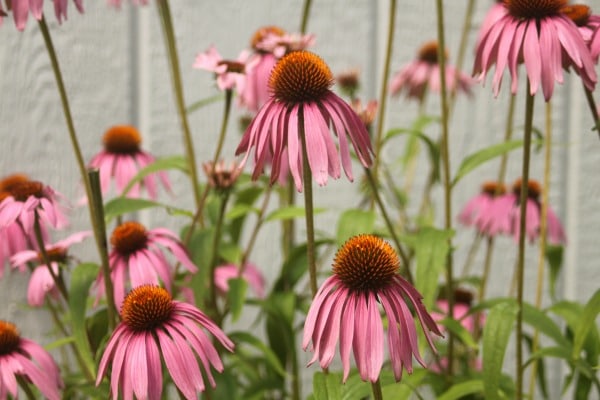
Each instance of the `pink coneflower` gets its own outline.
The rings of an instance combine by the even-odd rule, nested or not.
[[[600,27],[600,15],[593,15],[589,6],[581,4],[575,4],[571,5],[566,5],[559,10],[576,24],[581,35],[586,43],[589,44],[595,31]]]
[[[319,185],[325,185],[329,176],[336,179],[340,177],[340,159],[347,177],[353,181],[351,162],[347,136],[349,137],[362,165],[368,167],[371,163],[371,155],[372,149],[368,133],[363,123],[350,106],[330,90],[333,79],[331,71],[321,58],[314,54],[306,51],[297,51],[288,54],[279,60],[270,77],[269,84],[273,96],[261,109],[245,132],[235,154],[246,153],[241,164],[245,163],[250,154],[250,149],[255,148],[253,179],[257,179],[267,162],[271,161],[271,183],[278,179],[285,153],[287,154],[289,167],[298,191],[302,191],[302,168],[303,142],[306,143],[307,158],[312,174]],[[339,141],[340,155],[332,138],[330,128],[334,131]]]
[[[229,291],[229,279],[239,278],[239,267],[234,264],[226,264],[216,267],[214,275],[214,282],[216,287],[220,293],[225,294]],[[246,280],[258,298],[264,298],[265,294],[265,283],[264,278],[260,270],[253,263],[246,263],[244,270],[241,277]]]
[[[597,64],[599,57],[600,59],[600,28],[595,31],[590,41],[589,46],[592,57]]]
[[[162,288],[148,285],[134,288],[124,301],[121,310],[122,321],[117,327],[110,338],[99,365],[96,385],[100,384],[104,376],[108,374],[108,366],[110,362],[112,369],[110,379],[112,399],[118,399],[120,392],[123,399],[161,399],[163,379],[161,357],[168,372],[179,391],[187,399],[197,399],[199,393],[205,390],[203,372],[213,388],[216,384],[211,372],[211,366],[219,372],[223,372],[223,364],[212,341],[205,332],[206,330],[229,351],[233,351],[234,343],[203,312],[189,304],[173,300],[168,292]]]
[[[63,385],[57,365],[47,351],[40,345],[28,339],[22,338],[14,324],[0,320],[0,398],[5,399],[10,396],[16,399],[18,395],[18,385],[33,384],[46,399],[53,400],[60,400],[60,389]]]
[[[478,330],[482,327],[485,320],[484,314],[469,314],[473,298],[473,294],[467,290],[461,289],[455,289],[454,295],[453,314],[452,318],[460,322],[463,327],[468,331],[473,334],[475,330],[476,315],[478,315],[479,321]],[[449,307],[448,300],[442,296],[436,302],[436,306],[439,311],[432,311],[431,316],[437,323],[448,316]]]
[[[384,328],[380,311],[381,306],[388,320],[387,344],[396,381],[401,379],[403,367],[411,374],[413,355],[422,366],[426,366],[419,353],[415,323],[411,309],[416,313],[430,347],[435,351],[430,332],[441,336],[440,330],[421,302],[422,295],[398,274],[399,264],[398,256],[388,243],[373,235],[360,235],[351,238],[339,249],[334,259],[333,270],[334,274],[325,281],[314,298],[308,313],[304,327],[303,348],[307,348],[312,340],[314,355],[309,365],[318,359],[322,368],[327,368],[333,359],[338,339],[343,371],[343,382],[347,379],[350,368],[350,350],[352,349],[361,379],[377,382],[383,364],[384,352]]]
[[[9,10],[12,10],[14,21],[18,30],[22,31],[25,27],[30,12],[36,20],[41,20],[43,13],[44,0],[39,0],[35,1],[29,0],[11,0]],[[55,14],[60,24],[63,19],[67,19],[68,0],[53,0]],[[80,13],[83,13],[83,0],[74,0],[75,6]]]
[[[494,214],[495,209],[493,206],[498,197],[506,193],[506,188],[504,184],[500,184],[496,182],[485,182],[482,186],[480,193],[468,201],[467,203],[461,211],[458,217],[459,222],[467,226],[475,226],[481,234],[486,234],[490,233],[484,227],[499,216]]]
[[[496,65],[493,80],[493,92],[498,95],[505,67],[510,73],[512,82],[511,89],[513,94],[517,92],[518,86],[517,68],[519,63],[524,63],[530,85],[530,94],[534,95],[541,86],[546,102],[551,98],[555,82],[563,83],[563,67],[567,70],[570,66],[578,73],[589,90],[593,90],[597,79],[591,54],[574,22],[560,11],[567,4],[567,0],[504,0],[503,6],[508,10],[505,15],[489,26],[482,26],[480,35],[482,39],[477,48],[473,72],[482,81],[492,66]]]
[[[104,149],[93,157],[89,164],[90,167],[99,169],[101,189],[104,195],[109,191],[111,184],[111,178],[115,179],[117,189],[120,195],[128,184],[138,173],[143,168],[155,162],[155,157],[141,149],[141,135],[135,127],[128,125],[117,125],[108,129],[103,137]],[[155,179],[157,175],[164,187],[170,192],[171,188],[167,175],[163,170],[155,174],[148,174],[140,183],[136,183],[127,194],[128,197],[139,197],[141,188],[146,189],[151,200],[157,198],[157,187]]]
[[[33,271],[28,284],[27,296],[28,304],[32,306],[43,306],[46,294],[56,298],[59,294],[55,281],[46,264],[44,264],[43,256],[37,251],[29,250],[25,250],[14,255],[11,259],[12,268],[18,268],[22,271],[27,267],[27,263],[33,262],[38,265]],[[74,244],[79,243],[92,234],[91,231],[84,231],[75,233],[64,239],[53,244],[49,244],[45,245],[46,254],[51,264],[52,272],[56,277],[60,276],[59,268],[59,264],[65,264],[69,258],[68,251],[69,247]]]
[[[211,46],[203,53],[198,54],[193,65],[194,68],[203,69],[215,73],[217,85],[220,90],[231,90],[236,89],[239,93],[244,90],[246,82],[246,72],[253,66],[248,64],[250,52],[245,50],[241,52],[236,60],[224,60],[214,46]]]
[[[508,12],[506,8],[503,4],[503,0],[495,0],[495,2],[488,11],[485,16],[481,24],[482,28],[490,26],[496,23],[500,19]],[[480,43],[483,38],[484,29],[480,29],[476,43],[476,49]]]
[[[363,107],[361,100],[357,98],[352,100],[351,105],[352,108],[356,113],[369,132],[371,130],[372,122],[375,120],[378,108],[378,102],[375,100],[371,100],[367,102],[366,106]]]
[[[208,184],[219,192],[229,191],[234,185],[238,178],[242,174],[242,169],[238,167],[234,161],[228,167],[222,159],[214,165],[213,162],[206,162],[201,165],[208,179]]]
[[[438,45],[437,41],[431,41],[423,45],[419,51],[417,59],[410,63],[395,74],[390,83],[390,94],[397,95],[405,91],[407,96],[418,99],[419,101],[423,100],[428,89],[439,94],[441,87],[440,73],[438,55]],[[449,91],[454,91],[458,90],[470,94],[470,87],[474,82],[472,78],[465,74],[456,70],[452,65],[445,64],[445,70],[446,86]]]
[[[181,264],[191,273],[197,272],[197,268],[190,259],[185,249],[174,233],[164,228],[157,228],[149,230],[139,223],[131,221],[119,225],[113,232],[110,239],[113,248],[109,255],[109,261],[114,291],[115,306],[120,307],[126,293],[127,289],[146,284],[158,285],[162,282],[166,289],[171,291],[173,276],[172,268],[159,246],[163,246],[170,251]],[[99,274],[96,283],[99,298],[104,293],[103,275]]]
[[[51,188],[37,181],[26,181],[17,183],[8,190],[9,195],[0,202],[0,230],[6,228],[15,222],[20,224],[26,234],[32,233],[36,217],[40,225],[47,224],[57,229],[65,227],[68,223],[67,219],[62,210],[59,200],[62,196]]]

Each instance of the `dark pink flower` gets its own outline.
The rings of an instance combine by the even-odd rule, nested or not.
[[[307,349],[311,341],[314,355],[309,365],[318,360],[322,368],[327,368],[333,359],[338,341],[343,370],[343,381],[347,379],[350,369],[350,350],[352,350],[361,379],[376,382],[379,377],[384,358],[384,327],[380,311],[381,306],[388,320],[387,344],[396,381],[401,379],[403,368],[412,373],[413,355],[421,365],[426,366],[419,353],[413,310],[416,314],[430,347],[435,351],[430,332],[441,335],[440,330],[421,302],[422,297],[417,290],[398,274],[399,264],[398,256],[388,243],[372,235],[359,235],[348,240],[338,251],[334,259],[333,270],[334,274],[325,281],[314,298],[309,310],[304,327],[303,348]]]
[[[135,127],[128,125],[116,125],[107,130],[103,138],[104,149],[92,158],[88,166],[99,169],[101,189],[104,195],[109,191],[111,184],[111,178],[114,178],[118,192],[121,194],[128,184],[138,173],[142,169],[155,161],[154,156],[140,149],[141,141],[141,135]],[[156,175],[169,192],[172,188],[164,170],[154,174],[148,174],[140,183],[136,183],[127,194],[128,197],[139,197],[141,188],[147,189],[150,198],[155,199],[157,195]]]
[[[271,184],[279,178],[285,154],[298,191],[302,191],[302,140],[305,139],[309,166],[313,176],[319,185],[326,185],[329,176],[338,179],[341,173],[340,160],[347,177],[353,181],[350,153],[347,136],[348,136],[363,166],[368,167],[371,163],[372,149],[368,133],[363,123],[350,106],[330,90],[333,77],[327,65],[315,54],[305,51],[297,51],[288,54],[279,60],[270,77],[269,84],[272,91],[272,97],[262,108],[246,130],[235,154],[246,153],[240,165],[244,165],[250,154],[250,150],[254,147],[254,165],[253,179],[257,179],[262,172],[267,162],[271,162]],[[331,134],[330,129],[336,134],[339,144],[339,154]]]
[[[518,91],[518,64],[524,63],[530,85],[530,92],[533,96],[541,86],[546,102],[552,97],[555,82],[563,83],[563,68],[567,69],[571,66],[580,76],[585,86],[590,90],[594,89],[597,79],[591,54],[574,22],[561,12],[561,8],[567,4],[567,0],[505,0],[503,5],[508,12],[489,26],[482,26],[480,34],[481,40],[477,47],[474,65],[474,74],[483,81],[488,71],[495,65],[495,71],[492,84],[494,93],[498,94],[505,68],[510,72],[512,82],[511,89],[513,94]]]
[[[488,223],[496,219],[494,204],[495,200],[500,196],[506,193],[506,189],[505,185],[494,182],[485,182],[482,186],[481,192],[467,202],[467,203],[461,211],[458,217],[459,222],[467,226],[475,226],[481,234],[491,233],[484,228]]]
[[[215,286],[222,294],[226,294],[229,290],[229,279],[239,278],[239,267],[234,264],[227,264],[216,267],[214,277]],[[264,298],[265,294],[265,283],[264,278],[260,270],[252,263],[246,263],[244,270],[241,277],[246,280],[258,298]]]
[[[42,255],[37,251],[29,250],[25,250],[14,255],[11,259],[11,264],[13,268],[25,269],[28,263],[32,262],[37,265],[33,271],[28,284],[27,296],[28,304],[32,306],[43,306],[45,298],[48,293],[55,298],[59,293],[54,280],[46,264],[44,264]],[[79,243],[92,234],[91,230],[75,233],[64,239],[53,244],[49,244],[45,245],[46,253],[50,261],[52,270],[55,276],[59,276],[59,264],[64,264],[68,258],[68,250],[71,245]]]
[[[14,324],[0,320],[0,398],[6,400],[9,396],[16,399],[18,395],[18,385],[33,384],[46,399],[57,400],[61,399],[60,389],[63,385],[57,365],[48,352],[40,345],[28,339],[22,338]]]
[[[29,15],[31,13],[35,19],[40,20],[43,15],[44,0],[11,0],[11,7],[13,16],[17,29],[21,31],[24,29]],[[53,0],[54,9],[56,17],[61,24],[63,19],[67,19],[68,0]],[[83,13],[83,0],[74,0],[75,6],[80,13]]]
[[[423,45],[419,51],[417,59],[410,63],[395,74],[390,83],[390,94],[397,95],[404,91],[411,97],[422,101],[428,89],[439,94],[441,88],[440,71],[438,57],[438,44],[435,40]],[[457,70],[451,65],[445,64],[445,77],[447,89],[453,91],[459,90],[464,92],[470,94],[470,87],[474,82],[472,78],[465,74]]]
[[[119,225],[113,232],[110,239],[113,248],[109,255],[109,261],[114,292],[114,299],[117,309],[121,305],[128,289],[142,285],[149,284],[158,285],[162,284],[171,292],[173,277],[172,267],[160,247],[166,247],[188,271],[193,273],[197,272],[197,268],[190,259],[184,246],[172,232],[164,228],[157,228],[148,230],[142,225],[136,222],[130,221]],[[98,298],[104,294],[103,277],[100,273],[96,281]]]
[[[211,46],[203,53],[198,54],[193,65],[194,68],[207,70],[216,74],[217,87],[221,90],[231,90],[235,89],[239,92],[244,91],[246,82],[246,72],[253,66],[248,64],[250,52],[245,50],[240,54],[236,60],[224,60],[214,46]]]
[[[110,383],[112,399],[118,399],[120,394],[125,399],[161,399],[163,380],[163,363],[182,396],[189,400],[198,398],[198,394],[205,390],[204,374],[213,388],[216,384],[211,372],[211,367],[219,372],[223,372],[223,365],[215,346],[205,331],[208,331],[227,351],[233,351],[234,344],[216,324],[197,308],[189,304],[172,300],[168,292],[162,288],[153,286],[141,286],[132,290],[124,301],[121,310],[122,321],[114,331],[101,358],[96,382],[98,386],[111,365]]]

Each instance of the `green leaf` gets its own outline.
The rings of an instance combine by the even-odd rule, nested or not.
[[[459,383],[452,386],[445,392],[436,398],[439,400],[455,400],[463,398],[465,396],[482,393],[484,389],[484,383],[480,378],[471,380]]]
[[[585,306],[581,315],[579,322],[574,331],[573,358],[578,360],[586,338],[592,327],[596,327],[596,318],[600,312],[600,288],[593,295]]]
[[[367,211],[355,209],[350,209],[342,213],[338,221],[337,232],[336,238],[338,246],[342,246],[347,239],[358,234],[373,232],[376,215],[374,211]]]
[[[171,169],[176,169],[187,173],[188,169],[188,165],[185,158],[181,156],[173,156],[171,157],[158,159],[154,162],[139,171],[128,183],[121,194],[121,196],[125,196],[132,188],[137,183],[149,175],[158,172]]]
[[[498,378],[501,374],[505,354],[507,345],[518,310],[518,306],[515,302],[511,301],[498,304],[491,309],[488,315],[483,333],[483,367],[484,393],[487,400],[501,399],[499,382]]]
[[[418,395],[418,387],[427,376],[428,372],[426,369],[418,368],[413,371],[413,374],[404,374],[400,382],[395,382],[394,376],[390,372],[391,384],[385,384],[385,370],[382,371],[380,378],[382,385],[382,393],[384,399],[404,400],[413,399],[415,394]],[[350,400],[358,398],[356,397],[346,397],[344,392],[344,400]]]
[[[258,213],[259,211],[260,210],[247,204],[236,204],[227,212],[226,217],[228,219],[234,219],[247,216],[248,214],[253,213]]]
[[[460,322],[454,319],[450,318],[445,318],[437,323],[444,326],[453,334],[458,338],[468,347],[474,350],[478,350],[478,346],[471,334]]]
[[[86,307],[89,290],[92,283],[97,277],[99,269],[98,265],[91,263],[86,263],[78,265],[72,272],[69,295],[69,308],[71,313],[72,325],[72,331],[77,350],[80,354],[82,361],[90,373],[95,377],[95,364],[87,334],[86,325]]]
[[[564,248],[563,246],[559,246],[547,245],[546,252],[546,258],[548,262],[550,271],[549,276],[549,289],[551,297],[554,299],[556,298],[556,285],[557,279],[562,267]]]
[[[255,348],[260,351],[265,356],[265,360],[276,373],[283,377],[286,375],[286,371],[281,364],[277,356],[263,341],[259,339],[247,332],[237,331],[229,334],[230,339],[234,341],[238,345],[242,343],[245,343]]]
[[[247,283],[244,278],[235,278],[228,281],[229,289],[228,294],[227,292],[228,302],[230,307],[232,319],[233,322],[237,321],[242,312],[246,297]]]
[[[557,324],[548,316],[542,311],[527,303],[523,303],[523,321],[555,341],[559,346],[570,347],[570,343],[564,336]]]
[[[104,208],[105,219],[108,224],[113,218],[124,214],[136,212],[144,209],[158,207],[164,208],[168,212],[171,214],[178,214],[191,217],[192,213],[188,211],[150,200],[138,198],[117,197],[105,203]]]
[[[205,106],[224,99],[225,97],[223,93],[221,91],[221,93],[199,100],[186,107],[186,113],[190,114],[195,111]]]
[[[458,181],[470,172],[482,164],[494,158],[521,147],[524,142],[521,140],[512,140],[514,141],[505,142],[487,147],[472,154],[464,158],[458,169],[452,182],[453,187]]]
[[[427,308],[431,308],[436,298],[438,286],[438,280],[441,273],[444,269],[449,249],[449,239],[454,235],[454,231],[441,230],[430,227],[425,227],[416,234],[409,236],[405,236],[404,240],[415,250],[417,262],[415,280],[416,287],[423,296],[423,302]]]
[[[387,132],[384,138],[384,144],[388,140],[396,136],[403,134],[409,134],[419,139],[426,144],[431,162],[432,162],[432,171],[434,171],[434,181],[439,180],[440,150],[439,145],[435,143],[426,135],[422,132],[419,126],[415,128],[409,129],[404,128],[394,129]]]
[[[280,208],[270,213],[265,219],[265,221],[281,220],[285,220],[303,217],[304,219],[305,213],[304,207],[296,206],[291,206],[287,207]],[[314,214],[318,214],[326,210],[323,208],[313,209]]]
[[[341,389],[341,377],[336,373],[330,373],[326,374],[319,371],[314,374],[313,379],[313,394],[315,400],[342,400]]]

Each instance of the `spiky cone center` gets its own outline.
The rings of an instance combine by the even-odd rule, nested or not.
[[[493,181],[483,182],[481,189],[481,192],[491,196],[493,197],[505,194],[506,192],[506,186],[505,184]]]
[[[418,56],[418,60],[431,64],[439,64],[439,46],[437,41],[431,41],[426,43],[419,49]],[[446,49],[444,52],[444,59],[445,61],[448,57]]]
[[[4,321],[0,321],[0,355],[3,355],[11,353],[17,349],[19,345],[20,341],[20,336],[18,331],[15,325],[9,322]]]
[[[8,176],[1,180],[0,181],[0,192],[9,191],[16,185],[20,184],[24,182],[27,182],[29,179],[26,175],[22,174],[14,174]]]
[[[141,139],[141,135],[135,127],[128,125],[118,125],[112,127],[106,131],[103,137],[103,142],[105,150],[110,153],[119,154],[134,154],[140,151]]]
[[[560,11],[564,14],[575,23],[579,27],[585,26],[588,22],[591,15],[591,10],[589,6],[580,4],[575,4],[573,5],[569,5],[562,7]]]
[[[67,259],[67,249],[60,247],[54,247],[46,250],[46,255],[49,262],[64,263]],[[38,259],[40,262],[44,262],[44,258],[40,251],[38,253]]]
[[[336,253],[333,264],[333,271],[346,287],[353,291],[362,292],[374,292],[385,287],[391,283],[394,276],[398,271],[400,263],[397,255],[393,248],[385,241],[380,238],[373,235],[363,234],[348,239]]]
[[[269,85],[275,99],[288,105],[293,105],[308,102],[318,101],[326,94],[333,83],[333,76],[327,64],[318,56],[313,53],[306,51],[296,51],[288,54],[280,59],[273,69],[269,79]]]
[[[541,193],[541,187],[540,183],[535,180],[529,180],[527,185],[528,189],[528,198],[538,201]],[[520,197],[522,183],[522,179],[517,179],[513,184],[513,192],[519,199]]]
[[[541,18],[558,14],[563,7],[567,5],[567,0],[504,0],[504,3],[511,15],[517,18],[530,19]]]
[[[253,35],[250,42],[251,46],[254,50],[261,51],[258,46],[268,35],[285,36],[286,31],[279,27],[275,26],[265,26],[257,30]]]
[[[231,73],[239,73],[241,74],[245,73],[245,66],[243,63],[236,61],[226,60],[222,60],[218,62],[218,66],[224,65],[227,67],[226,72]]]
[[[143,285],[131,290],[124,300],[121,309],[121,316],[124,323],[134,331],[146,331],[151,330],[163,324],[170,318],[173,307],[172,299],[168,291],[160,287],[151,285]]]
[[[35,181],[25,181],[23,182],[15,183],[11,188],[9,192],[13,196],[15,200],[23,202],[27,200],[31,196],[38,198],[44,197],[44,186],[41,182]]]
[[[130,221],[121,224],[115,228],[111,236],[110,241],[112,245],[120,255],[128,255],[133,253],[146,247],[148,239],[147,233],[145,228],[141,223]]]

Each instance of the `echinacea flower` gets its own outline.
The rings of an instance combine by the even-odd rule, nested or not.
[[[21,337],[15,325],[9,322],[0,320],[0,399],[6,399],[10,396],[16,399],[18,395],[18,385],[26,385],[33,384],[46,399],[57,400],[61,399],[60,390],[63,385],[58,366],[47,351],[43,347],[31,340]]]
[[[32,233],[36,218],[40,224],[47,224],[57,229],[65,227],[68,223],[67,219],[59,202],[61,195],[42,183],[37,181],[26,181],[14,184],[8,192],[8,196],[2,199],[0,203],[0,230],[6,228],[17,221],[21,226],[26,234]]]
[[[497,211],[493,206],[496,199],[500,196],[506,193],[506,185],[491,181],[483,184],[480,193],[469,200],[458,215],[458,221],[467,226],[475,226],[480,233],[485,234],[491,233],[485,229],[485,226],[498,217],[502,218],[503,214],[495,215],[494,212]]]
[[[220,160],[214,166],[213,162],[206,162],[201,165],[208,179],[208,184],[213,188],[220,192],[231,189],[242,172],[242,169],[238,168],[237,164],[234,162],[228,167],[226,166],[224,161]]]
[[[493,25],[507,13],[506,7],[504,7],[503,0],[494,0],[495,2],[487,12],[481,24],[482,27],[487,27]],[[478,37],[476,41],[476,49],[480,43],[483,38],[484,29],[480,29],[478,33]]]
[[[141,149],[141,135],[135,127],[128,125],[115,125],[108,129],[103,136],[104,149],[93,157],[88,166],[99,170],[101,190],[104,195],[109,191],[111,184],[111,178],[114,178],[118,192],[122,193],[129,183],[138,173],[143,168],[155,162],[155,157]],[[166,190],[171,191],[169,179],[164,171],[148,174],[140,183],[133,185],[127,194],[128,197],[139,197],[141,188],[146,189],[151,199],[156,199],[157,195],[156,175]]]
[[[356,93],[360,86],[359,73],[359,69],[351,69],[353,70],[346,71],[337,75],[336,82],[338,86],[343,93],[347,95],[354,101],[356,97]]]
[[[214,275],[214,284],[220,293],[225,294],[229,291],[229,279],[239,278],[239,267],[234,264],[224,264],[215,268]],[[265,283],[264,278],[260,270],[253,263],[246,263],[243,271],[241,277],[246,280],[258,298],[264,298],[265,294]]]
[[[457,287],[454,292],[454,296],[453,313],[452,318],[460,322],[460,323],[466,330],[472,334],[475,332],[475,324],[478,317],[478,330],[482,327],[485,321],[485,316],[479,313],[475,314],[470,314],[471,306],[473,298],[473,294],[469,291],[458,288]],[[436,308],[440,311],[432,311],[431,315],[434,320],[438,322],[447,317],[449,313],[449,304],[448,299],[442,296],[436,302]]]
[[[359,98],[352,99],[351,106],[356,113],[369,132],[371,129],[372,123],[375,119],[378,108],[378,104],[377,100],[371,100],[367,102],[366,106],[364,106]]]
[[[338,341],[343,370],[343,382],[348,378],[350,367],[350,350],[352,350],[361,379],[376,382],[382,368],[384,356],[384,327],[380,311],[381,306],[388,320],[387,343],[395,379],[399,382],[404,367],[411,374],[413,355],[421,365],[426,366],[419,353],[413,310],[417,316],[430,347],[436,351],[429,331],[441,336],[440,330],[421,302],[422,297],[415,288],[398,274],[399,264],[398,256],[388,243],[374,235],[359,235],[349,239],[337,252],[333,265],[333,275],[324,282],[314,298],[306,317],[302,347],[306,350],[312,340],[314,355],[309,365],[318,359],[322,368],[327,368],[333,359]]]
[[[597,79],[591,54],[574,22],[560,10],[567,4],[567,0],[504,0],[503,5],[506,9],[506,14],[488,26],[482,26],[480,34],[481,40],[477,46],[473,72],[480,80],[484,80],[488,71],[495,65],[495,71],[492,83],[494,94],[498,94],[505,68],[509,70],[512,82],[511,91],[514,95],[518,88],[518,64],[524,63],[530,86],[530,94],[535,95],[541,86],[546,102],[550,99],[553,93],[555,82],[563,83],[563,69],[573,68],[581,78],[584,84],[590,91],[594,89]]]
[[[424,44],[419,51],[417,59],[413,61],[401,69],[395,74],[390,83],[390,91],[391,95],[398,95],[404,91],[409,98],[414,98],[422,101],[428,90],[439,93],[441,89],[440,69],[438,55],[438,45],[437,41],[432,41]],[[445,64],[445,76],[446,86],[448,90],[453,92],[457,90],[470,94],[470,87],[474,82],[472,78],[458,70],[453,65]]]
[[[121,224],[115,228],[111,236],[110,241],[113,248],[109,254],[109,261],[114,292],[114,300],[117,308],[120,306],[128,289],[146,284],[160,285],[161,281],[168,291],[171,291],[173,276],[172,267],[160,247],[164,247],[172,253],[178,261],[191,273],[197,272],[197,268],[190,259],[184,246],[172,232],[164,228],[158,228],[147,230],[141,223],[130,221]],[[98,299],[104,293],[104,285],[103,276],[100,272],[96,281]]]
[[[59,264],[63,264],[69,259],[68,251],[70,246],[81,242],[93,233],[90,231],[81,231],[73,234],[64,239],[52,244],[45,245],[45,249],[52,271],[52,275],[44,262],[43,256],[39,251],[27,250],[18,253],[11,257],[11,264],[13,268],[25,269],[28,263],[33,262],[37,265],[33,271],[28,284],[27,295],[27,300],[29,305],[38,307],[43,305],[46,295],[50,295],[54,297],[58,296],[59,292],[54,279],[51,275],[59,276]]]
[[[215,346],[205,331],[208,331],[227,351],[233,351],[234,345],[224,332],[201,311],[192,305],[173,300],[168,292],[160,287],[145,285],[133,289],[127,296],[120,311],[122,320],[113,332],[100,361],[96,383],[99,385],[111,365],[110,382],[112,399],[118,399],[120,393],[123,399],[161,399],[163,380],[163,362],[174,383],[182,396],[189,400],[198,398],[198,394],[205,390],[204,374],[213,388],[216,384],[211,372],[211,367],[219,372],[223,372],[223,365]]]
[[[12,10],[12,12],[15,24],[18,30],[22,31],[25,27],[30,12],[36,20],[41,20],[43,16],[43,12],[44,0],[38,0],[34,1],[30,0],[11,0],[9,10]],[[68,0],[54,0],[53,3],[56,17],[61,24],[62,20],[67,18]],[[83,13],[83,0],[73,0],[78,12]]]
[[[319,185],[325,185],[329,175],[335,179],[340,177],[340,161],[349,180],[353,181],[351,161],[347,136],[352,144],[362,165],[366,167],[370,166],[372,149],[368,133],[363,123],[350,106],[330,90],[333,79],[331,71],[321,58],[309,51],[297,51],[288,54],[279,60],[272,72],[269,81],[269,86],[272,92],[270,100],[263,106],[246,131],[236,151],[236,155],[246,153],[240,165],[246,162],[253,147],[255,164],[252,178],[256,179],[262,173],[266,163],[271,162],[271,183],[278,179],[286,153],[290,171],[298,191],[302,191],[302,169],[303,147],[305,147],[309,166],[313,176]],[[331,134],[330,129],[337,135],[339,146],[339,155]]]
[[[250,52],[245,50],[241,52],[236,60],[227,60],[223,58],[214,46],[211,46],[203,53],[198,54],[193,65],[194,68],[207,70],[216,74],[216,79],[217,85],[220,90],[231,90],[236,89],[239,93],[244,90],[246,82],[246,71],[253,66],[248,64]]]
[[[600,15],[593,15],[589,6],[581,4],[568,4],[563,7],[559,10],[575,23],[586,44],[589,44],[595,31],[600,27]]]

